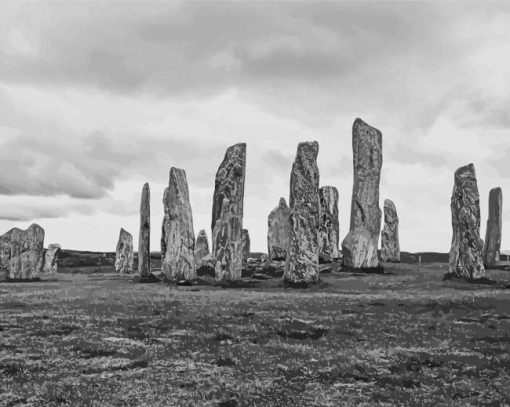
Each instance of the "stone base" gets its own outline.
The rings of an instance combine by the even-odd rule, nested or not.
[[[478,279],[467,279],[456,274],[452,273],[446,273],[443,278],[443,281],[449,281],[466,283],[479,285],[490,286],[494,286],[497,288],[510,289],[510,284],[506,281],[502,281],[492,280],[488,278],[483,277]]]
[[[141,277],[137,275],[133,278],[133,282],[140,283],[159,283],[162,281],[152,274],[151,274],[148,276]]]
[[[347,266],[342,266],[341,270],[339,271],[344,272],[360,273],[373,274],[390,274],[392,273],[387,273],[384,268],[380,265],[376,267],[356,268]]]
[[[28,283],[41,282],[45,281],[38,277],[30,279],[16,278],[7,278],[3,281],[5,282],[10,283]]]

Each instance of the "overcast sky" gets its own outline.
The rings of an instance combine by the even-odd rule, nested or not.
[[[209,238],[215,173],[229,145],[247,142],[247,164],[244,225],[250,232],[253,251],[266,251],[267,216],[282,196],[288,200],[290,171],[298,142],[318,140],[321,184],[339,188],[340,238],[348,232],[352,186],[351,125],[357,116],[383,132],[383,160],[380,207],[386,197],[394,200],[400,219],[401,250],[448,252],[451,241],[450,200],[455,169],[472,161],[476,168],[481,199],[483,238],[485,234],[489,189],[503,187],[503,249],[510,249],[510,12],[510,3],[280,2],[131,3],[109,2],[0,3],[0,233],[14,226],[25,228],[35,221],[46,229],[46,244],[58,242],[68,249],[114,251],[120,227],[127,228],[138,242],[140,192],[145,181],[151,184],[152,250],[159,250],[163,192],[171,165],[187,170],[195,230],[206,229]]]

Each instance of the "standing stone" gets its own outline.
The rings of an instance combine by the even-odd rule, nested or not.
[[[149,278],[150,272],[150,193],[149,184],[145,182],[142,192],[140,210],[140,229],[139,236],[138,259],[138,275],[142,280]]]
[[[133,245],[133,236],[128,232],[125,229],[121,228],[118,241],[116,248],[116,253],[115,268],[116,272],[123,273],[132,273],[133,269],[133,254],[134,250]]]
[[[498,187],[491,189],[489,196],[489,214],[488,216],[485,243],[483,251],[484,266],[489,267],[494,266],[500,259],[501,240],[502,230],[502,189]]]
[[[167,202],[168,206],[168,234],[166,237],[166,252],[163,260],[162,267],[164,273],[168,281],[177,282],[182,280],[191,281],[196,279],[196,272],[194,259],[195,241],[192,213],[185,170],[172,167],[170,171]]]
[[[278,206],[272,210],[268,216],[268,253],[270,260],[285,260],[290,236],[290,210],[287,205],[286,200],[282,197],[279,202]]]
[[[340,254],[338,249],[339,239],[338,201],[339,197],[337,188],[330,186],[320,187],[319,193],[320,205],[319,243],[319,257],[322,262],[329,262],[340,257]]]
[[[290,182],[290,236],[285,267],[284,280],[291,283],[307,283],[319,281],[319,270],[318,266],[319,252],[318,232],[320,207],[319,200],[319,170],[317,164],[317,160],[319,145],[316,141],[299,143],[295,160],[292,168]]]
[[[43,265],[44,237],[45,233],[43,228],[36,224],[32,224],[26,231],[17,228],[13,228],[0,237],[0,269],[4,270],[8,279],[32,279],[37,278],[39,273],[42,269]]]
[[[351,207],[350,230],[342,243],[343,263],[345,267],[358,269],[375,268],[379,266],[378,257],[378,247],[381,219],[381,211],[379,207],[379,186],[382,163],[382,133],[357,117],[353,125],[352,135],[354,180]]]
[[[47,249],[45,253],[44,271],[45,273],[56,274],[58,267],[58,257],[60,253],[61,249],[61,245],[56,243],[54,244],[50,244]]]
[[[163,201],[164,215],[162,223],[161,244],[161,259],[163,263],[165,257],[167,249],[167,237],[169,233],[169,213],[168,196],[168,192],[169,188],[167,186],[164,191],[163,198],[162,203]]]
[[[241,278],[242,264],[242,233],[246,154],[246,143],[240,143],[228,148],[224,158],[216,174],[212,216],[212,254],[215,264],[215,274],[217,280],[236,280]]]
[[[385,223],[381,235],[381,257],[383,262],[400,262],[400,251],[398,230],[399,224],[399,220],[394,203],[387,198],[384,202],[384,221]]]
[[[242,229],[242,258],[243,262],[246,262],[249,256],[250,252],[250,240],[249,231],[246,229]]]
[[[204,263],[204,262],[208,260],[210,256],[209,246],[206,231],[204,230],[200,230],[197,237],[195,247],[195,265],[198,270]]]
[[[453,232],[452,243],[449,258],[449,272],[469,280],[481,278],[485,276],[485,270],[482,258],[482,249],[483,243],[480,237],[480,216],[479,195],[475,170],[473,164],[469,164],[459,168],[455,171],[453,192],[451,199],[452,223]]]

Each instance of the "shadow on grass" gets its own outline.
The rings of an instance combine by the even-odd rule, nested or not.
[[[461,283],[466,284],[470,284],[474,286],[489,286],[495,288],[506,289],[510,289],[510,283],[507,281],[497,280],[493,280],[488,278],[470,279],[466,279],[457,275],[453,273],[446,273],[443,278],[443,281],[448,281]]]

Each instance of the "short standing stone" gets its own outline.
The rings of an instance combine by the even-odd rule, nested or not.
[[[381,235],[381,257],[383,262],[400,262],[400,251],[398,230],[399,226],[399,220],[394,203],[387,198],[384,202],[384,226]]]
[[[330,186],[325,186],[320,188],[319,192],[320,206],[319,242],[319,257],[321,261],[328,262],[341,257],[338,249],[339,239],[338,201],[339,197],[337,188]]]
[[[268,254],[270,260],[285,260],[290,236],[290,210],[284,198],[280,198],[279,205],[271,211],[268,217]]]
[[[346,268],[365,269],[375,268],[379,266],[378,257],[378,245],[381,223],[381,211],[379,207],[379,187],[382,163],[382,133],[357,117],[353,125],[352,136],[354,180],[351,207],[350,229],[342,244],[343,263]]]
[[[224,158],[216,174],[213,200],[212,221],[212,254],[215,264],[216,280],[236,280],[241,278],[242,266],[242,235],[246,155],[246,143],[240,143],[228,148]]]
[[[44,237],[45,233],[43,228],[36,224],[32,224],[26,231],[17,228],[13,228],[0,237],[0,268],[6,271],[8,279],[32,279],[37,278],[42,269],[43,265]]]
[[[491,189],[489,196],[489,213],[487,223],[486,236],[483,251],[483,257],[485,266],[488,267],[494,266],[499,260],[501,246],[502,224],[502,189],[498,187]]]
[[[292,168],[290,182],[290,236],[285,267],[284,280],[291,283],[309,283],[319,281],[319,250],[318,233],[320,208],[319,199],[319,170],[317,165],[318,143],[314,141],[299,143],[295,160]]]
[[[116,250],[115,270],[120,273],[132,273],[133,269],[133,259],[134,255],[133,240],[133,236],[128,232],[125,229],[121,228],[117,245]]]
[[[145,279],[149,278],[150,272],[150,191],[149,184],[147,183],[143,185],[140,209],[140,229],[139,236],[138,259],[138,274],[141,279]]]
[[[44,273],[56,274],[58,267],[58,257],[60,253],[61,249],[60,244],[56,243],[54,244],[50,244],[46,250],[45,254]]]
[[[242,229],[242,254],[243,262],[246,262],[249,256],[250,252],[250,240],[249,231],[246,229]]]
[[[451,199],[452,224],[453,232],[452,243],[449,258],[449,272],[469,280],[481,278],[485,276],[485,270],[482,259],[482,248],[483,244],[480,238],[480,217],[479,194],[477,184],[476,173],[473,164],[469,164],[459,168],[455,171],[453,192]]]
[[[205,230],[200,230],[197,237],[195,247],[195,264],[197,269],[201,267],[204,263],[206,261],[210,259],[210,254],[208,241],[207,234]]]
[[[190,281],[196,279],[196,273],[194,257],[195,242],[195,238],[193,226],[193,220],[186,174],[184,170],[172,167],[170,171],[167,203],[168,205],[168,233],[166,243],[166,251],[162,265],[163,271],[168,281],[177,282],[183,280]]]

